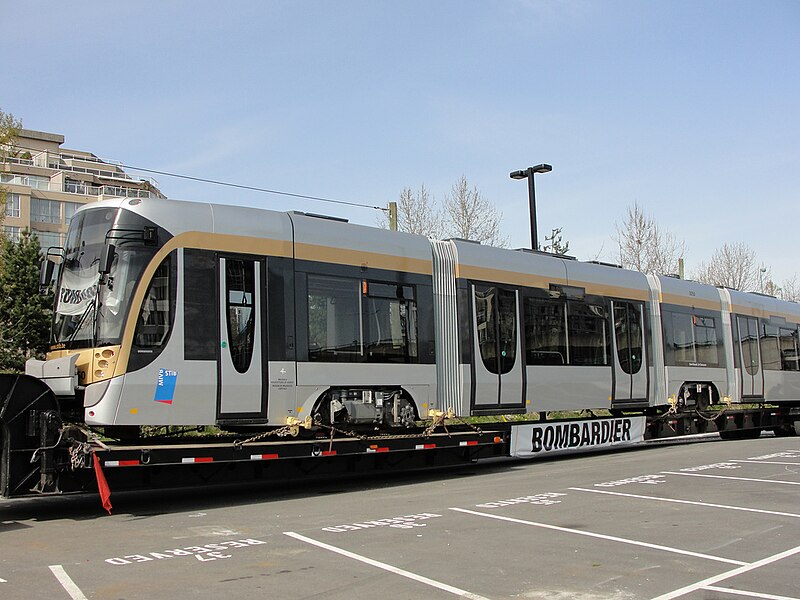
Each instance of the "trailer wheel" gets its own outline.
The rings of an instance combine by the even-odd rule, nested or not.
[[[773,432],[776,437],[788,437],[797,435],[797,433],[792,425],[784,425],[777,427],[773,428]]]
[[[733,440],[756,439],[761,436],[762,430],[757,428],[752,428],[748,429],[739,429],[727,431],[725,430],[718,432],[722,440]]]

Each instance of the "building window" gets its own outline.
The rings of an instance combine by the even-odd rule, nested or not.
[[[64,222],[68,224],[72,218],[77,209],[83,205],[81,203],[67,202],[63,202],[64,212]]]
[[[53,200],[48,200],[36,198],[31,198],[31,222],[61,224],[60,206],[60,202]]]
[[[13,242],[18,243],[20,240],[20,227],[4,226],[3,231],[4,235]]]
[[[41,250],[46,252],[48,248],[53,247],[59,248],[63,246],[60,233],[56,232],[42,231],[33,229],[32,233],[34,233],[38,238]]]
[[[27,178],[27,185],[34,189],[49,190],[50,179],[48,177],[29,175]]]
[[[50,185],[50,181],[48,177],[29,175],[16,175],[5,173],[0,176],[0,183],[8,183],[16,185],[28,186],[35,189],[49,190]]]
[[[6,198],[5,214],[7,217],[18,218],[20,217],[20,195],[16,193],[7,193]]]

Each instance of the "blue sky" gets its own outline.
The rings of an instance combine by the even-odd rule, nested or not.
[[[4,63],[0,108],[22,119],[24,127],[65,134],[66,146],[90,151],[104,158],[136,166],[372,205],[387,205],[405,187],[424,185],[440,200],[462,174],[504,213],[503,228],[513,247],[529,245],[526,185],[508,178],[509,171],[547,161],[554,169],[536,180],[540,236],[559,226],[578,259],[614,259],[612,233],[632,202],[639,202],[659,223],[687,242],[687,272],[725,242],[743,242],[751,246],[779,283],[798,272],[796,242],[800,211],[800,3],[793,1],[585,1],[581,0],[389,1],[175,1],[99,2],[88,0],[75,3],[9,2],[2,10],[7,27],[0,42]],[[169,197],[340,215],[358,223],[375,224],[378,211],[323,204],[156,176],[159,186]]]

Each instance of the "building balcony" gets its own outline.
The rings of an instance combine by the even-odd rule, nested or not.
[[[96,186],[82,183],[70,182],[65,182],[63,191],[67,193],[89,196],[125,197],[138,198],[150,198],[150,191],[117,186]]]

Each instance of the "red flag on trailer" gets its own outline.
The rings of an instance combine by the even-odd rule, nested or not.
[[[111,512],[112,506],[110,499],[111,492],[102,470],[100,462],[96,454],[93,452],[94,468],[97,481],[99,494],[102,501],[103,508],[105,508],[110,516]]]

